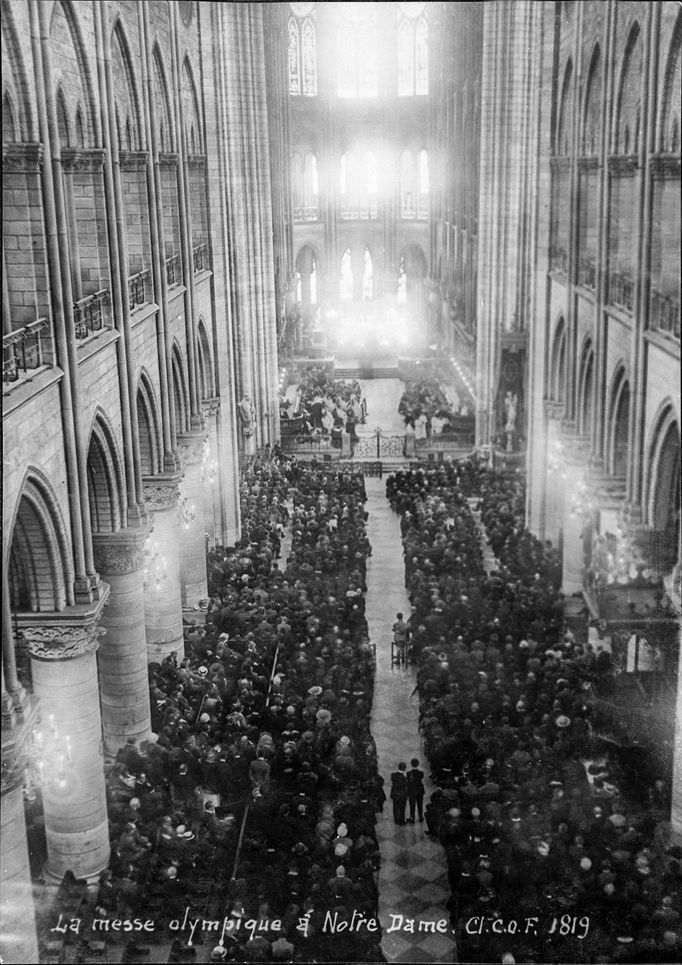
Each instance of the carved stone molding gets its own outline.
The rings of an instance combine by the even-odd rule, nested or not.
[[[148,153],[144,151],[119,151],[119,163],[122,170],[146,170],[148,163]]]
[[[127,529],[115,533],[103,534],[93,534],[93,548],[95,565],[99,573],[104,574],[105,578],[109,574],[123,574],[142,569],[145,542],[152,527],[148,525],[142,528],[133,530]]]
[[[176,509],[179,497],[178,483],[182,477],[180,473],[172,476],[165,475],[158,477],[158,481],[149,477],[143,480],[144,484],[144,499],[146,509],[153,512],[161,512]]]
[[[43,148],[42,143],[8,143],[3,145],[3,173],[7,174],[12,172],[31,173],[38,173],[42,167],[43,157]]]
[[[633,176],[638,169],[638,155],[614,155],[608,158],[608,168],[610,173],[623,176]]]
[[[206,154],[192,154],[187,157],[187,165],[191,168],[205,168],[206,164]]]
[[[61,153],[61,160],[63,169],[68,172],[73,173],[87,172],[88,173],[98,173],[103,171],[105,155],[104,150],[98,149],[85,150],[68,148],[62,148]]]
[[[159,153],[158,159],[161,166],[172,167],[177,167],[179,160],[179,155],[175,152],[166,152],[164,153]]]
[[[106,629],[93,624],[88,625],[58,624],[37,624],[19,629],[19,635],[27,644],[32,658],[43,660],[62,660],[73,659],[97,651],[99,644],[99,637],[106,633]]]
[[[650,169],[653,176],[657,178],[679,178],[681,170],[681,160],[678,155],[670,154],[661,154],[651,156],[649,160]]]
[[[221,405],[220,397],[216,396],[201,399],[200,403],[203,414],[205,418],[215,416],[220,409]]]

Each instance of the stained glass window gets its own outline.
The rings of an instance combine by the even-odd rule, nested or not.
[[[299,64],[299,35],[298,24],[293,18],[289,18],[288,27],[288,62],[289,84],[289,93],[292,95],[300,95],[301,91],[301,82]]]
[[[378,96],[378,55],[377,16],[372,4],[352,3],[337,3],[337,93],[340,98],[372,98]]]
[[[317,96],[317,89],[316,48],[316,40],[315,27],[311,19],[307,18],[303,23],[302,28],[302,59],[303,93],[306,96]]]
[[[416,62],[415,79],[415,95],[428,95],[428,27],[425,17],[421,17],[417,23],[415,34],[415,58]]]
[[[398,30],[398,96],[412,96],[414,92],[414,71],[413,28],[411,22],[404,17],[399,23]]]
[[[289,94],[296,96],[317,96],[316,32],[315,25],[311,17],[306,17],[303,21],[290,16],[288,23],[288,54]]]
[[[428,27],[426,17],[422,15],[415,18],[423,9],[423,4],[400,4],[397,43],[398,53],[398,96],[428,95]]]

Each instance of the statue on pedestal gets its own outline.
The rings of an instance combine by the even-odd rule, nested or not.
[[[245,438],[252,438],[255,426],[255,418],[256,414],[254,404],[248,395],[245,394],[237,406],[240,417]]]

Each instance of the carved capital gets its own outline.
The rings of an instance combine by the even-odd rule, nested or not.
[[[204,443],[207,437],[205,432],[199,433],[177,434],[177,444],[180,452],[182,464],[186,466],[200,463],[203,457],[203,451]]]
[[[179,155],[175,152],[167,152],[165,153],[159,153],[158,159],[161,166],[168,167],[177,167],[179,162]]]
[[[608,168],[610,173],[621,176],[633,176],[638,169],[638,159],[637,155],[614,155],[608,158]]]
[[[192,154],[187,157],[187,164],[190,168],[194,168],[203,169],[206,165],[206,154]]]
[[[38,173],[42,167],[43,157],[43,147],[41,143],[8,143],[3,145],[3,173],[7,174],[11,172],[32,173]]]
[[[651,156],[649,163],[650,169],[652,176],[658,179],[673,178],[679,179],[681,170],[681,160],[679,156],[674,154],[660,154]]]
[[[83,150],[68,148],[62,148],[61,153],[61,160],[63,169],[68,172],[73,173],[87,172],[88,173],[97,173],[103,170],[105,155],[104,150],[98,149]]]
[[[146,509],[156,513],[176,509],[179,497],[178,484],[181,478],[181,473],[156,477],[147,477],[144,481],[144,498]]]
[[[215,416],[220,409],[221,405],[220,397],[217,396],[213,397],[203,398],[200,403],[204,418]]]
[[[73,659],[96,651],[99,645],[98,638],[106,633],[106,629],[93,624],[37,624],[32,626],[27,626],[20,629],[19,636],[27,643],[31,657],[42,660],[62,660]]]
[[[103,534],[93,534],[93,550],[96,569],[106,578],[108,574],[123,574],[142,569],[145,542],[149,534],[151,528],[149,524],[138,529],[126,529],[115,533]]]
[[[119,151],[119,162],[121,170],[137,170],[144,171],[148,163],[148,153],[143,151]]]

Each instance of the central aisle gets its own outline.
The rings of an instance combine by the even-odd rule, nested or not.
[[[376,742],[380,773],[384,779],[387,798],[383,813],[377,816],[377,833],[381,856],[379,879],[379,914],[383,929],[382,949],[388,962],[456,962],[455,944],[446,908],[449,892],[445,855],[439,843],[425,834],[426,824],[396,826],[393,822],[390,795],[390,773],[397,769],[398,762],[417,757],[426,775],[426,805],[432,789],[418,731],[418,696],[411,696],[416,680],[415,671],[393,667],[391,663],[391,627],[399,610],[409,617],[411,610],[404,586],[404,573],[399,522],[385,498],[385,481],[367,477],[368,533],[373,553],[368,562],[366,608],[370,639],[376,648],[377,667],[372,716],[372,732]],[[437,922],[443,919],[447,922],[447,934],[418,933],[418,922]],[[415,920],[415,934],[403,930],[387,931],[400,915]]]

